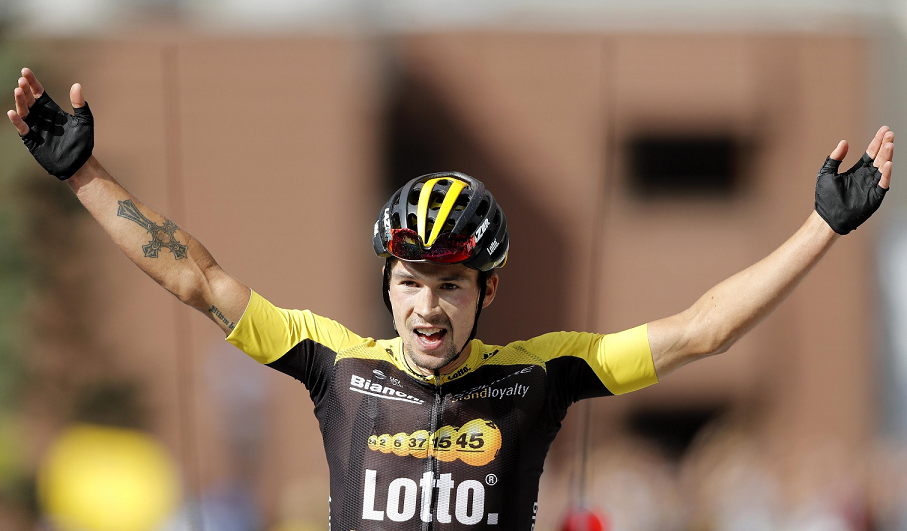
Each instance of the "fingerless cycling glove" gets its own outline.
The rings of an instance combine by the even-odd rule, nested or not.
[[[815,209],[836,233],[844,235],[855,229],[872,215],[879,207],[887,191],[879,185],[881,173],[873,164],[873,159],[866,153],[849,171],[838,174],[837,170],[842,162],[828,157],[818,173],[816,188]]]
[[[87,102],[83,107],[74,109],[74,115],[65,112],[53,101],[46,91],[35,101],[23,121],[30,127],[29,133],[21,137],[26,147],[44,169],[61,180],[66,180],[78,171],[91,156],[94,143],[93,117]]]

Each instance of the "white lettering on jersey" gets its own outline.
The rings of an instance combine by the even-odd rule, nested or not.
[[[362,519],[367,520],[383,520],[384,515],[383,511],[378,511],[374,509],[377,471],[367,469],[365,475],[365,483],[363,495],[363,508]]]
[[[402,401],[421,405],[425,401],[412,396],[391,387],[386,387],[380,384],[356,375],[352,375],[349,390],[386,399]]]
[[[362,499],[363,500],[362,519],[367,520],[383,521],[385,516],[395,522],[405,522],[415,517],[418,497],[419,517],[422,522],[431,522],[434,516],[438,522],[444,524],[452,522],[451,507],[451,495],[455,488],[454,516],[459,523],[465,525],[477,525],[485,518],[485,488],[481,482],[474,480],[465,480],[458,485],[454,482],[450,473],[442,474],[435,480],[433,471],[426,471],[418,482],[408,478],[395,478],[389,483],[387,493],[387,503],[384,511],[375,509],[375,494],[377,490],[377,471],[368,468],[365,473],[365,481]],[[438,488],[438,493],[435,514],[431,515],[431,499],[434,488]],[[498,525],[498,513],[489,513],[485,522],[489,525]]]
[[[408,478],[397,478],[390,483],[388,491],[386,514],[389,519],[396,522],[401,522],[409,520],[414,516],[416,508],[417,488],[416,482]],[[403,506],[401,511],[400,504],[401,492],[403,497]]]
[[[484,486],[479,482],[475,480],[465,480],[457,488],[457,493],[456,508],[455,512],[458,522],[465,525],[473,525],[481,522],[484,515]],[[469,504],[469,494],[472,490],[472,504]]]

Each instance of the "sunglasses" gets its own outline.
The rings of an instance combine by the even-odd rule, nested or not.
[[[388,243],[388,251],[397,258],[408,261],[415,261],[422,260],[435,263],[450,264],[464,261],[471,257],[475,244],[475,237],[449,233],[441,233],[430,248],[426,249],[422,244],[421,239],[416,231],[407,228],[391,229],[391,237]]]

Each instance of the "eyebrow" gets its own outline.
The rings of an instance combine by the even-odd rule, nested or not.
[[[443,282],[460,281],[468,281],[469,277],[465,275],[461,274],[452,274],[440,278],[437,280]],[[391,277],[406,280],[417,280],[417,277],[405,271],[394,271]]]

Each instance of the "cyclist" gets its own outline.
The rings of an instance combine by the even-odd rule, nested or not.
[[[181,301],[203,312],[224,330],[228,340],[256,360],[302,381],[310,392],[323,437],[331,478],[330,518],[333,529],[533,529],[537,508],[538,486],[545,455],[571,403],[583,398],[626,393],[654,383],[683,364],[724,351],[781,303],[838,238],[856,228],[878,208],[890,182],[894,135],[885,127],[879,129],[861,160],[849,171],[837,173],[849,146],[842,140],[819,170],[814,211],[791,238],[761,261],[715,286],[684,312],[615,334],[556,332],[502,346],[487,345],[474,338],[479,315],[496,297],[499,281],[495,270],[506,263],[509,243],[505,214],[479,180],[453,171],[417,177],[395,193],[379,213],[371,238],[376,253],[385,259],[383,292],[399,337],[388,341],[360,337],[340,324],[307,311],[279,309],[223,270],[195,238],[129,194],[92,156],[93,120],[78,83],[69,92],[75,115],[69,115],[54,104],[32,72],[25,68],[15,91],[16,110],[7,113],[29,150],[49,173],[67,181],[80,200],[130,259]]]

